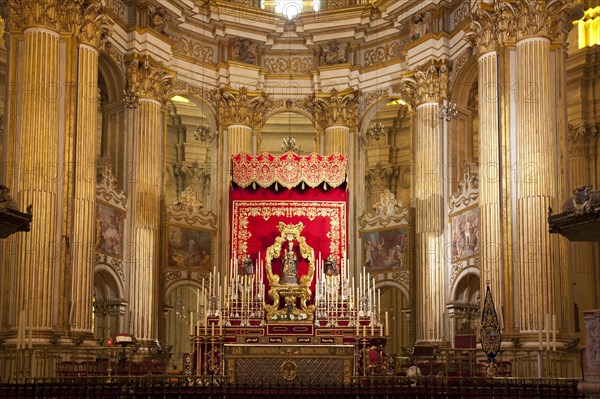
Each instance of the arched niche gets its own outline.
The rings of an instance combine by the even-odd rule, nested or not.
[[[453,343],[453,347],[460,348],[472,348],[476,347],[476,341],[478,322],[480,314],[480,281],[479,270],[475,268],[468,268],[461,273],[456,279],[450,293],[452,299],[447,306],[449,318],[449,337]]]
[[[394,282],[386,281],[377,284],[376,289],[381,289],[381,299],[380,320],[385,327],[385,314],[388,313],[388,330],[386,334],[390,337],[387,347],[387,353],[398,356],[411,350],[414,345],[414,328],[413,324],[414,320],[409,294],[405,287]]]
[[[168,288],[165,297],[165,306],[164,310],[165,322],[165,341],[173,355],[172,361],[177,368],[183,370],[183,355],[192,352],[190,337],[193,328],[197,325],[199,320],[203,320],[204,312],[200,304],[201,286],[194,281],[187,280],[175,283]],[[199,323],[204,325],[204,322]]]
[[[312,152],[318,152],[316,137],[316,130],[313,122],[307,116],[295,111],[282,111],[274,114],[269,117],[264,124],[261,130],[260,135],[261,140],[258,146],[258,152],[267,152],[276,155],[284,154],[285,150],[281,147],[285,138],[292,137],[298,147],[297,154],[306,155]]]
[[[111,163],[113,173],[117,178],[117,187],[124,191],[125,173],[126,164],[125,157],[126,149],[128,145],[125,122],[125,115],[126,109],[123,97],[125,86],[125,79],[119,68],[109,55],[101,53],[99,57],[98,68],[98,89],[99,93],[98,110],[96,132],[96,158],[106,160]]]
[[[363,152],[366,194],[365,209],[370,210],[373,204],[378,201],[382,192],[386,189],[390,190],[403,204],[410,204],[411,194],[411,166],[413,157],[411,125],[411,115],[408,104],[398,97],[385,97],[377,100],[371,104],[365,112],[360,125],[361,148]]]
[[[97,340],[102,343],[106,343],[109,336],[111,336],[117,333],[128,332],[123,322],[123,318],[127,304],[123,298],[123,287],[118,276],[111,268],[105,265],[97,265],[94,274],[94,291],[93,314],[93,326],[94,334]]]
[[[209,193],[214,192],[216,183],[215,179],[211,179],[217,164],[217,160],[218,130],[213,110],[201,101],[192,96],[184,94],[172,95],[167,107],[167,127],[165,160],[166,166],[165,187],[166,203],[171,203],[189,186],[199,193],[206,209],[213,209],[212,197]]]

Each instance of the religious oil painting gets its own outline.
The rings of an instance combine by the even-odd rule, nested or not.
[[[167,244],[168,250],[168,267],[187,268],[199,268],[208,270],[211,264],[212,242],[212,236],[211,232],[198,229],[193,229],[175,225],[168,225],[168,240]]]
[[[123,232],[125,215],[123,211],[114,208],[97,202],[96,207],[95,238],[95,251],[121,260],[123,256],[123,243],[124,239]]]
[[[364,233],[363,238],[363,251],[365,268],[367,272],[373,272],[407,267],[409,263],[410,235],[410,231],[408,227],[403,227],[399,228],[387,229],[373,231]]]
[[[479,214],[479,208],[475,205],[451,216],[451,241],[452,261],[455,261],[468,258],[479,253],[480,239]]]

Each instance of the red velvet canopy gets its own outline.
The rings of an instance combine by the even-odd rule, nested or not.
[[[280,221],[286,224],[295,224],[302,222],[305,226],[301,233],[307,244],[314,249],[315,259],[320,255],[323,260],[331,253],[342,257],[347,251],[347,192],[344,182],[334,185],[329,177],[314,175],[312,182],[320,180],[321,184],[314,187],[306,187],[306,179],[295,179],[296,185],[287,189],[275,188],[275,181],[284,186],[283,181],[291,182],[295,180],[284,176],[282,180],[272,180],[272,186],[254,188],[249,179],[245,180],[245,188],[237,184],[234,179],[230,193],[231,237],[231,251],[238,259],[247,252],[256,263],[259,253],[263,262],[266,250],[281,233],[277,227]],[[313,168],[314,164],[295,154],[287,153],[287,156],[293,155],[297,162],[293,172],[296,177],[304,175],[303,165]],[[245,167],[257,160],[246,154],[240,154],[237,158],[243,157],[245,162],[233,164],[234,176],[239,165]],[[308,272],[308,261],[302,260],[298,250],[299,263],[298,268],[299,277]],[[343,164],[344,180],[346,159],[342,154],[335,154],[332,158],[336,163],[336,168]],[[281,274],[281,261],[272,261],[273,273]],[[269,157],[263,155],[258,157],[262,162]],[[335,176],[329,169],[328,176]],[[315,160],[315,154],[309,155]],[[322,160],[328,158],[319,156]]]

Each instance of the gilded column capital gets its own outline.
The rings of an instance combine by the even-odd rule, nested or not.
[[[492,8],[485,3],[481,3],[479,8],[472,14],[472,21],[470,25],[471,31],[466,34],[474,44],[479,54],[482,54],[495,49],[498,42],[497,31],[498,25],[496,22],[494,13]]]
[[[12,31],[22,31],[28,28],[37,26],[51,29],[56,31],[69,30],[77,16],[81,7],[83,0],[10,0],[8,5],[9,29]]]
[[[314,112],[315,117],[322,128],[326,128],[332,126],[344,126],[348,127],[357,125],[358,119],[358,109],[360,98],[360,91],[356,90],[350,90],[339,93],[334,87],[329,94],[322,97],[315,95],[311,96],[310,99]]]
[[[378,162],[374,167],[370,168],[366,171],[367,182],[371,191],[377,193],[381,192],[389,186],[391,176],[395,175],[396,168],[388,164],[385,165]]]
[[[399,86],[394,89],[399,91],[405,101],[407,101],[413,108],[421,104],[432,102],[440,102],[448,97],[449,77],[449,71],[447,63],[442,63],[438,66],[431,64],[427,67],[421,68],[417,70],[413,77],[403,78]]]
[[[507,39],[500,37],[501,35],[512,35],[513,31],[517,41],[530,37],[546,37],[553,41],[557,41],[564,42],[566,38],[566,26],[567,12],[572,5],[570,0],[553,0],[549,1],[537,0],[507,0],[496,2],[495,8],[499,25],[498,31],[500,39]]]
[[[140,98],[147,98],[156,100],[164,104],[172,86],[173,76],[166,71],[163,65],[152,60],[150,56],[135,53],[133,58],[129,63],[127,67],[127,87],[125,91],[125,100],[128,108],[133,108],[137,107]]]
[[[81,43],[89,45],[96,48],[100,48],[101,41],[107,31],[106,22],[106,17],[102,0],[89,0],[84,6],[83,12],[79,16],[79,20],[76,26],[77,35]]]
[[[585,157],[596,154],[597,147],[596,145],[600,127],[592,124],[585,126],[585,124],[578,127],[569,126],[567,139],[569,146],[569,155],[572,157]]]
[[[254,129],[262,124],[264,115],[266,108],[267,96],[262,92],[258,92],[251,95],[248,92],[247,87],[243,86],[237,91],[227,87],[221,87],[216,92],[216,98],[219,110],[220,121],[223,126],[227,126],[235,124],[248,126]]]

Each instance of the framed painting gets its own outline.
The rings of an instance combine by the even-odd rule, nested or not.
[[[169,224],[167,227],[167,253],[168,255],[167,266],[174,268],[189,268],[210,270],[210,266],[212,261],[212,250],[213,234],[209,231]]]
[[[410,261],[410,230],[408,226],[404,226],[370,231],[363,232],[363,258],[366,272],[371,272],[386,271],[392,269],[407,269]]]
[[[124,226],[125,212],[116,208],[97,202],[96,207],[95,240],[95,251],[118,259],[123,259]]]
[[[473,206],[451,215],[451,256],[453,262],[469,258],[475,255],[479,254],[480,238],[479,206]]]

